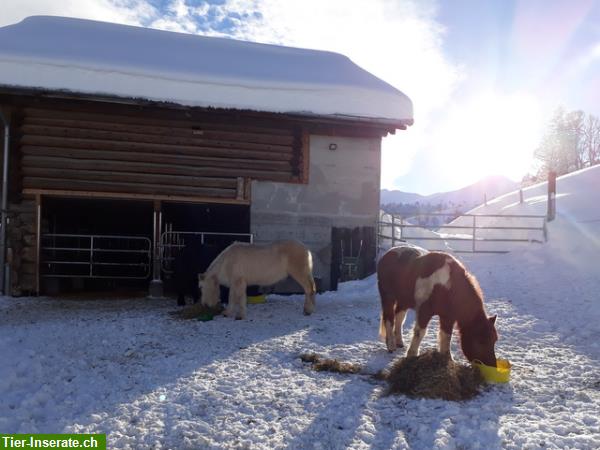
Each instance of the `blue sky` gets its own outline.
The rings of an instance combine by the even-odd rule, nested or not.
[[[326,0],[77,0],[4,0],[0,26],[37,14],[62,15],[138,25],[168,30],[335,51],[345,54],[357,63],[410,96],[415,106],[415,126],[383,140],[382,187],[427,194],[459,188],[488,175],[499,174],[518,179],[532,167],[532,154],[549,115],[559,105],[600,115],[600,1],[585,0]]]
[[[503,153],[502,159],[489,164],[482,164],[482,175],[494,173],[494,166],[498,167],[498,173],[518,180],[522,172],[536,168],[517,155],[530,155],[550,114],[557,106],[562,105],[569,109],[579,109],[600,116],[600,1],[516,1],[510,0],[490,1],[454,0],[440,3],[435,19],[444,27],[442,50],[449,64],[461,67],[462,78],[453,91],[448,106],[457,102],[463,105],[474,98],[483,98],[491,92],[495,93],[490,104],[509,98],[514,99],[506,104],[509,113],[515,112],[520,122],[527,121],[530,129],[535,130],[534,136],[527,137],[524,130],[518,140],[522,142],[533,140],[533,144],[519,149],[517,154],[509,149],[498,151]],[[479,173],[464,173],[457,179],[447,171],[448,164],[435,164],[435,160],[445,160],[443,153],[448,153],[469,156],[470,152],[462,152],[453,146],[435,145],[417,153],[411,164],[411,170],[395,180],[397,186],[422,193],[444,190],[477,180]],[[435,134],[438,125],[447,122],[450,107],[439,112],[430,122],[430,131]],[[508,124],[498,123],[501,133],[509,134],[519,126],[506,117]],[[522,114],[514,110],[529,104],[530,114]],[[486,139],[481,139],[481,149],[472,152],[485,154]],[[471,114],[465,114],[467,118],[478,124],[478,119]],[[430,186],[431,178],[445,181]],[[420,178],[421,173],[427,173],[430,177]],[[514,163],[514,171],[508,168]]]

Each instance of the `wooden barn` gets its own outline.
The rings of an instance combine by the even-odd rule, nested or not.
[[[140,286],[159,296],[171,276],[174,255],[193,240],[204,245],[223,245],[234,240],[252,240],[259,243],[286,238],[299,239],[311,249],[321,289],[335,288],[340,278],[364,275],[373,269],[378,212],[382,137],[412,124],[412,105],[408,97],[339,54],[176,33],[85,20],[39,16],[0,29],[0,125],[2,129],[2,215],[0,242],[1,291],[6,295],[51,294],[61,291]]]

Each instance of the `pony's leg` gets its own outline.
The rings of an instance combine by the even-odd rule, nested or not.
[[[413,335],[410,346],[407,352],[407,357],[418,356],[420,344],[427,331],[427,326],[432,315],[425,315],[420,313],[420,311],[417,311],[413,332]]]
[[[235,313],[236,309],[236,301],[234,291],[232,286],[230,286],[229,289],[228,300],[227,305],[224,311],[223,310],[223,315],[229,317],[233,317]]]
[[[237,312],[238,308],[238,297],[235,290],[234,286],[234,282],[231,282],[229,286],[227,306],[223,312],[223,315],[233,318]]]
[[[394,328],[395,314],[394,316],[395,298],[380,294],[382,310],[380,322],[380,328],[379,333],[381,338],[386,341],[386,346],[389,352],[394,352],[396,349],[396,342],[394,334]]]
[[[305,315],[310,315],[314,312],[316,305],[316,287],[314,279],[310,273],[306,278],[306,282],[304,286],[305,297],[305,301],[303,311]]]
[[[304,307],[303,311],[305,315],[310,315],[314,312],[316,304],[315,296],[316,294],[316,287],[314,279],[308,268],[301,273],[297,273],[299,271],[291,270],[289,274],[293,279],[301,285],[304,291],[305,295],[305,300]]]
[[[404,347],[402,334],[403,330],[403,324],[406,316],[407,310],[405,309],[403,310],[398,310],[395,315],[394,322],[394,333],[396,348],[400,348]]]
[[[245,280],[240,278],[233,281],[230,288],[229,303],[233,302],[233,308],[232,312],[238,311],[235,315],[235,320],[246,319],[247,302],[246,291],[247,286]]]
[[[445,317],[440,317],[439,329],[438,336],[438,347],[440,352],[450,355],[450,346],[454,322]]]

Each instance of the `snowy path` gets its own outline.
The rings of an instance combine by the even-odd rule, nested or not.
[[[500,314],[498,354],[514,363],[512,383],[491,388],[473,401],[462,403],[380,396],[382,386],[366,375],[337,375],[312,372],[297,356],[308,351],[364,364],[373,373],[392,360],[376,337],[378,325],[378,300],[373,279],[344,285],[342,291],[319,296],[318,312],[310,318],[301,315],[302,298],[270,296],[267,305],[250,305],[248,322],[218,318],[212,322],[178,321],[168,316],[174,302],[139,300],[91,301],[34,299],[0,299],[0,350],[4,358],[0,371],[0,429],[5,432],[108,432],[109,448],[425,448],[600,448],[600,360],[586,356],[585,345],[594,350],[584,327],[581,336],[572,330],[572,342],[565,342],[561,333],[569,329],[563,316],[553,322],[525,311],[534,308],[516,278],[514,283],[502,286],[484,261],[473,262],[488,298],[488,312]],[[422,347],[434,346],[435,328],[430,331]],[[453,354],[462,359],[454,339]],[[412,319],[410,315],[405,331],[406,338]]]

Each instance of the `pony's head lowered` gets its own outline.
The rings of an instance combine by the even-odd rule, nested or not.
[[[479,360],[484,364],[489,366],[496,367],[497,362],[494,347],[498,337],[495,327],[496,316],[488,317],[484,316],[465,327],[460,330],[461,338],[461,348],[466,358],[470,361]]]
[[[461,266],[457,266],[457,272],[459,276],[455,278],[455,293],[464,299],[463,305],[469,305],[473,313],[466,315],[472,317],[467,321],[459,324],[461,340],[461,347],[464,355],[470,361],[479,360],[484,364],[489,366],[496,367],[495,343],[499,339],[495,327],[496,315],[489,317],[486,316],[483,304],[483,293],[476,278]]]
[[[219,283],[216,276],[205,273],[198,273],[198,286],[201,291],[201,304],[212,307],[216,306],[220,300],[220,288]]]

